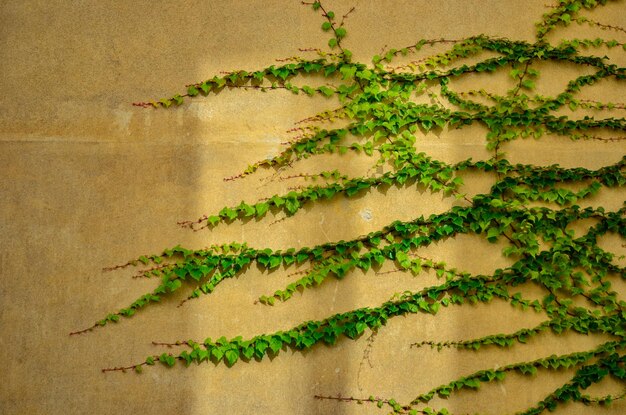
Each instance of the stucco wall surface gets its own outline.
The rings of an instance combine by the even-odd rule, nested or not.
[[[176,307],[183,294],[124,321],[77,337],[69,335],[154,288],[154,281],[133,279],[133,269],[103,273],[102,268],[179,244],[198,248],[216,243],[246,241],[252,246],[277,248],[298,247],[357,237],[394,221],[447,210],[457,202],[438,194],[408,189],[373,192],[351,201],[343,198],[306,209],[274,225],[272,217],[193,233],[175,224],[229,206],[288,190],[288,181],[268,181],[269,172],[232,182],[222,181],[256,161],[276,154],[296,121],[337,105],[336,101],[278,91],[266,92],[235,90],[192,100],[169,110],[141,109],[130,104],[183,92],[186,85],[229,70],[264,68],[276,60],[300,54],[299,48],[324,47],[329,37],[320,30],[321,18],[295,0],[199,1],[96,1],[4,0],[0,2],[0,339],[0,414],[378,414],[377,407],[316,400],[313,395],[392,396],[405,401],[430,388],[479,369],[592,347],[601,339],[572,334],[551,336],[506,350],[494,349],[478,352],[410,348],[411,343],[424,340],[461,339],[530,327],[542,318],[499,303],[445,309],[438,316],[418,315],[392,320],[374,337],[340,341],[335,347],[317,346],[305,353],[286,350],[273,359],[227,366],[209,364],[198,367],[150,368],[142,374],[101,373],[101,368],[135,363],[160,350],[150,342],[256,335],[292,327],[304,321],[383,302],[397,293],[434,284],[434,276],[353,274],[341,281],[329,281],[273,308],[254,303],[256,298],[285,286],[290,270],[264,274],[254,269],[219,286],[215,293]],[[385,47],[407,46],[422,38],[460,38],[482,33],[533,42],[534,24],[545,11],[544,0],[356,1],[324,2],[339,15],[356,6],[347,21],[346,45],[358,60],[365,62]],[[573,372],[542,373],[536,378],[516,377],[433,404],[464,413],[512,413],[540,399],[570,377]],[[560,138],[512,142],[506,149],[510,161],[596,168],[617,162],[625,152],[623,142],[572,141]],[[509,263],[496,246],[477,236],[464,236],[429,247],[424,253],[468,272],[490,272]],[[447,161],[490,157],[484,146],[485,129],[474,128],[423,137],[423,151]],[[338,167],[347,173],[366,172],[370,161],[348,155],[304,162],[294,167],[294,174]],[[557,94],[579,69],[548,64],[542,69],[540,94]],[[606,81],[585,91],[587,98],[623,102],[623,85]],[[606,24],[626,25],[626,1],[616,1],[592,15]],[[625,34],[586,26],[574,26],[555,34],[566,38],[599,36],[626,40]],[[623,399],[608,409],[571,404],[558,409],[560,414],[624,414],[626,405]],[[508,80],[475,76],[458,88],[506,90]],[[624,203],[623,190],[601,193],[588,203],[614,208]],[[493,182],[481,177],[467,177],[468,194],[486,191]],[[626,67],[626,52],[606,51],[616,63]],[[617,391],[624,385],[604,384],[597,394]],[[616,252],[625,249],[613,240]]]

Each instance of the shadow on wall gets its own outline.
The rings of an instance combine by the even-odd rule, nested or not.
[[[280,90],[267,93],[226,88],[216,95],[195,98],[176,108],[139,110],[152,130],[176,131],[173,139],[161,136],[163,152],[154,169],[145,170],[154,182],[163,179],[161,194],[154,195],[154,203],[167,208],[167,221],[149,214],[143,219],[151,224],[143,232],[151,247],[146,252],[157,252],[162,248],[180,244],[192,250],[215,244],[247,242],[251,247],[279,249],[314,245],[359,235],[362,231],[357,221],[342,219],[329,225],[324,212],[332,211],[332,217],[339,217],[345,205],[345,201],[333,201],[329,205],[306,209],[283,221],[268,215],[265,219],[222,224],[213,229],[170,231],[168,241],[159,230],[182,219],[194,219],[206,214],[215,214],[223,207],[287,192],[292,183],[278,179],[268,180],[275,172],[262,170],[258,174],[235,181],[222,181],[227,177],[238,174],[249,164],[281,151],[281,142],[291,138],[286,132],[295,122],[328,108],[328,101],[299,96]],[[226,368],[223,362],[173,372],[160,367],[148,369],[156,379],[178,383],[185,391],[188,413],[203,413],[207,410],[258,413],[317,413],[318,404],[313,397],[317,387],[323,386],[335,390],[346,390],[347,379],[352,378],[348,354],[317,345],[311,352],[301,353],[283,349],[273,360],[251,361]],[[256,303],[259,296],[272,293],[293,281],[292,268],[267,273],[253,267],[235,278],[225,281],[211,294],[188,302],[180,309],[173,307],[183,296],[177,296],[151,312],[152,317],[145,325],[152,336],[134,332],[133,337],[160,341],[225,337],[230,339],[240,335],[245,339],[261,334],[288,329],[306,320],[321,319],[343,309],[350,310],[355,300],[349,291],[338,292],[339,283],[329,282],[319,292],[312,290],[285,303],[270,307]],[[249,63],[245,55],[241,57],[243,67],[262,63]],[[122,324],[139,324],[139,315]],[[312,163],[312,172],[322,170],[322,166]],[[211,77],[214,73],[201,73],[199,79]],[[233,394],[232,390],[249,392],[244,394]],[[175,124],[177,128],[167,127],[167,123]],[[164,352],[177,352],[166,348]]]

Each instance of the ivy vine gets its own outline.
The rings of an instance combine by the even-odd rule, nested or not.
[[[350,177],[337,170],[291,176],[307,179],[310,184],[255,202],[245,201],[180,225],[196,230],[213,228],[247,218],[288,217],[319,200],[359,196],[375,188],[416,186],[460,200],[458,205],[445,212],[392,223],[379,230],[358,238],[296,249],[274,250],[233,243],[196,250],[177,246],[154,255],[146,255],[111,269],[140,266],[138,276],[157,279],[156,287],[131,304],[98,320],[93,326],[71,334],[84,333],[128,317],[184,288],[189,290],[188,300],[213,293],[219,284],[255,266],[268,271],[307,263],[307,271],[297,271],[299,278],[282,289],[258,298],[265,305],[288,301],[294,293],[316,287],[329,279],[358,278],[352,270],[370,271],[392,262],[398,271],[416,275],[424,271],[435,272],[441,283],[416,292],[405,292],[376,307],[365,307],[300,324],[290,329],[247,338],[191,340],[154,344],[183,347],[183,352],[155,354],[132,366],[108,368],[102,371],[144,370],[147,366],[221,362],[231,366],[240,361],[260,360],[288,349],[306,350],[321,342],[330,345],[382,329],[389,319],[413,313],[437,314],[441,308],[501,299],[522,310],[531,309],[545,317],[541,324],[513,332],[457,341],[423,341],[410,346],[477,350],[484,347],[508,348],[547,331],[558,333],[569,331],[611,338],[594,349],[481,370],[419,394],[409,402],[377,397],[315,396],[340,402],[375,405],[397,414],[448,414],[447,409],[426,407],[434,397],[446,398],[460,389],[476,389],[485,383],[502,381],[511,371],[532,376],[540,369],[576,368],[573,377],[520,414],[538,414],[572,400],[589,405],[604,405],[626,396],[626,387],[618,394],[593,398],[584,391],[609,376],[626,386],[626,305],[610,281],[626,279],[626,274],[615,253],[602,248],[597,241],[608,233],[626,239],[626,205],[616,210],[577,205],[606,188],[621,188],[626,182],[626,158],[596,170],[510,163],[503,152],[508,142],[528,138],[548,140],[561,135],[573,140],[624,141],[625,117],[610,116],[626,109],[626,104],[578,99],[578,92],[607,78],[624,82],[626,69],[591,51],[601,48],[625,48],[624,42],[601,39],[572,39],[552,45],[547,36],[557,28],[575,24],[588,24],[613,33],[626,32],[622,27],[606,25],[586,17],[584,12],[606,4],[608,0],[560,0],[537,22],[535,43],[479,35],[466,38],[424,40],[374,56],[370,63],[355,62],[343,44],[347,14],[340,18],[319,1],[303,2],[322,17],[321,29],[329,34],[329,52],[315,49],[315,59],[296,58],[255,71],[235,71],[190,85],[184,94],[134,105],[157,108],[183,104],[187,98],[212,95],[230,89],[287,90],[297,94],[339,97],[341,106],[303,120],[294,130],[300,134],[278,155],[255,163],[239,174],[225,179],[230,182],[266,168],[279,174],[300,160],[325,154],[354,152],[372,158],[372,164],[388,171],[369,176]],[[418,254],[419,249],[461,234],[479,235],[491,242],[504,241],[503,255],[512,258],[512,265],[487,275],[467,273]],[[485,160],[447,163],[419,151],[419,138],[430,130],[461,129],[475,124],[487,128],[485,143],[492,156]],[[571,79],[557,96],[541,96],[534,91],[541,75],[535,64],[543,61],[574,64],[592,73]],[[507,71],[515,86],[502,95],[482,90],[459,92],[453,89],[454,81],[470,74]],[[493,176],[494,183],[487,193],[467,197],[460,173],[466,170]],[[446,45],[448,51],[409,61],[412,54],[435,45]],[[591,109],[606,117],[585,116],[577,119],[563,114],[566,109]],[[312,86],[295,83],[307,73],[328,80],[323,86]],[[521,292],[524,286],[539,287],[544,296],[529,299]],[[587,218],[590,224],[582,235],[572,232],[571,225]],[[487,51],[490,57],[468,65],[463,59],[478,56]],[[345,121],[341,128],[323,128],[326,121]],[[416,95],[433,98],[429,104],[417,103]],[[404,64],[392,65],[403,56]]]

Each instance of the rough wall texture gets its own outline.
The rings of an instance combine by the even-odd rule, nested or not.
[[[141,375],[100,372],[100,368],[134,363],[155,351],[149,341],[243,335],[248,337],[389,299],[395,293],[432,284],[433,278],[414,279],[399,274],[358,276],[328,283],[273,309],[253,303],[258,296],[284,286],[286,273],[262,274],[254,270],[219,287],[219,293],[176,308],[177,301],[166,302],[120,324],[79,337],[67,335],[153,288],[152,282],[131,279],[132,271],[102,273],[101,268],[179,244],[196,247],[244,239],[254,246],[302,246],[359,236],[398,219],[447,210],[454,203],[438,194],[391,189],[387,194],[372,193],[354,201],[340,200],[303,211],[292,218],[269,227],[272,220],[229,225],[212,232],[190,232],[178,227],[175,222],[287,189],[287,182],[259,182],[258,176],[227,184],[221,179],[243,170],[247,164],[276,153],[293,122],[329,107],[331,101],[278,91],[266,94],[237,90],[193,101],[171,111],[137,109],[129,103],[169,95],[223,70],[260,68],[272,64],[275,58],[297,55],[298,48],[325,45],[326,37],[319,29],[320,19],[297,1],[94,1],[7,0],[0,2],[0,314],[3,380],[0,384],[0,414],[158,413],[341,414],[379,413],[376,408],[313,400],[313,394],[378,395],[409,399],[424,390],[480,368],[590,347],[598,339],[569,334],[503,351],[468,352],[409,349],[412,341],[468,338],[529,326],[541,317],[517,312],[506,304],[449,309],[437,316],[413,316],[389,322],[369,347],[367,337],[305,352],[285,352],[275,359],[227,367],[222,364],[190,368],[154,368]],[[544,0],[383,1],[361,0],[349,20],[346,44],[363,62],[386,46],[406,46],[422,38],[458,38],[480,33],[533,41],[533,24],[544,12]],[[596,168],[619,160],[625,152],[623,144],[553,140],[515,142],[506,149],[511,161]],[[461,393],[445,405],[471,412],[509,413],[541,398],[572,373],[542,374],[539,382],[516,377],[474,393]],[[506,263],[483,238],[466,236],[428,248],[429,255],[471,272],[489,272]],[[483,129],[477,128],[424,139],[424,151],[447,161],[485,157]],[[543,68],[541,88],[545,95],[560,91],[575,70],[566,66]],[[608,101],[623,101],[623,87],[604,81],[584,93]],[[625,25],[623,0],[594,13],[599,21]],[[567,405],[559,413],[625,413],[623,401],[606,410]],[[589,203],[613,207],[622,205],[624,191],[604,192]],[[325,161],[355,172],[367,170],[364,160],[347,157]],[[476,76],[463,87],[506,87],[506,81]],[[607,33],[586,27],[571,27],[567,37],[607,37]],[[480,192],[491,183],[467,178],[470,191]],[[301,164],[296,171],[316,171],[315,160]],[[332,6],[340,14],[354,2],[341,1]],[[623,50],[612,55],[621,66],[626,66]],[[620,386],[606,384],[606,392]]]

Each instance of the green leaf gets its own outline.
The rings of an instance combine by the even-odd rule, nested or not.
[[[172,280],[167,283],[167,286],[171,293],[172,292],[173,292],[180,288],[182,284],[180,280],[178,279],[174,279],[176,280]]]
[[[267,348],[268,348],[269,344],[266,342],[262,340],[257,340],[255,346],[255,351],[259,357],[264,355]]]
[[[277,255],[275,256],[271,256],[269,259],[269,267],[270,269],[278,267],[282,262],[282,257]]]
[[[233,209],[226,207],[219,212],[219,216],[223,218],[227,218],[228,220],[232,220],[236,218],[238,215],[237,211]]]
[[[301,90],[307,94],[309,96],[314,94],[315,93],[315,89],[311,88],[313,87],[307,86],[306,85],[301,87]]]
[[[274,206],[278,207],[282,206],[285,202],[286,201],[282,198],[278,196],[273,196],[270,200],[270,201]]]
[[[200,86],[201,89],[205,95],[209,92],[211,88],[211,83],[210,85],[209,81],[208,81],[201,83]]]
[[[203,274],[201,270],[197,268],[193,268],[195,269],[191,269],[189,273],[192,278],[197,281],[199,281],[203,276]]]
[[[213,347],[211,350],[211,354],[213,358],[217,361],[219,361],[223,358],[224,354],[224,350],[220,347]]]
[[[254,348],[250,346],[249,346],[242,348],[242,354],[245,359],[250,360],[254,355]]]
[[[174,365],[176,360],[175,357],[167,353],[164,353],[159,356],[159,361],[165,365],[169,367],[175,366]]]
[[[294,198],[288,198],[290,199],[286,199],[285,204],[286,209],[288,213],[289,214],[293,214],[300,209],[300,204],[298,200]]]
[[[342,79],[344,80],[351,79],[354,77],[357,68],[353,66],[347,65],[343,65],[340,69],[341,75],[342,73]]]
[[[479,388],[481,383],[478,379],[474,378],[470,379],[466,379],[464,383],[465,386],[469,388],[475,389]]]
[[[326,21],[328,22],[324,22],[321,27],[322,27],[322,30],[326,31],[330,30],[332,26],[330,22]]]
[[[396,254],[396,258],[398,262],[403,269],[407,269],[411,266],[411,262],[408,256],[405,252],[399,252]]]
[[[232,349],[228,349],[224,354],[224,356],[227,366],[231,367],[235,364],[239,357],[239,353],[236,351]]]
[[[242,201],[240,205],[238,208],[239,210],[243,215],[245,217],[255,216],[256,214],[256,208],[253,206],[246,204]]]
[[[320,92],[324,95],[328,97],[332,96],[334,93],[333,89],[330,88],[325,86],[322,86],[318,88],[319,93]]]
[[[495,242],[500,234],[500,231],[496,228],[490,228],[487,233],[487,237],[490,243],[491,242]]]
[[[267,203],[259,203],[254,206],[256,213],[256,217],[262,217],[265,215],[269,208],[269,204]]]
[[[282,348],[282,344],[283,344],[281,339],[274,336],[270,338],[269,343],[269,347],[271,351],[275,354]]]

